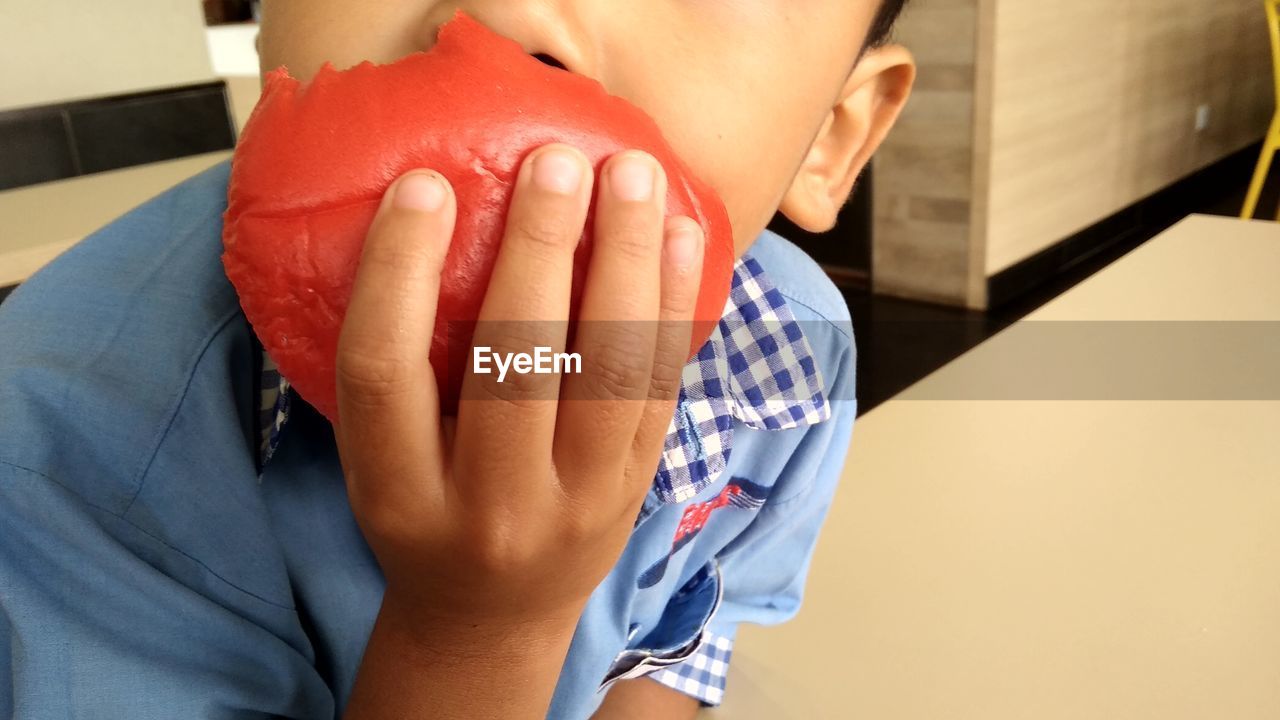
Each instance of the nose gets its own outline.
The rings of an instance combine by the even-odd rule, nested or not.
[[[547,65],[595,78],[598,67],[596,53],[585,25],[586,19],[579,8],[595,0],[584,3],[577,0],[469,0],[471,1],[439,3],[426,20],[424,48],[434,44],[436,33],[440,25],[452,18],[456,10],[461,10],[499,34],[518,42],[525,51]]]

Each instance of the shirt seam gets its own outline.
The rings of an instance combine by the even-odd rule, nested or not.
[[[775,511],[799,501],[808,499],[814,491],[817,484],[812,479],[796,494],[774,502],[766,502],[759,511],[763,514],[767,511]],[[828,440],[827,446],[823,448],[822,455],[824,460],[828,457],[831,444],[839,441],[835,428],[839,427],[839,422],[836,416],[836,411],[833,404],[831,416],[827,422],[831,424],[829,428],[825,429],[831,436]],[[850,400],[851,406],[846,409],[845,413],[853,413],[856,423],[856,417],[858,402],[856,398]],[[846,463],[849,449],[845,449]],[[839,360],[843,361],[843,352]],[[805,428],[810,431],[813,428]]]
[[[131,483],[134,487],[133,495],[118,516],[123,520],[134,504],[141,493],[150,470],[177,418],[189,392],[197,370],[214,341],[240,313],[238,306],[217,323],[215,330],[208,335],[186,374],[186,379],[181,392],[174,403],[163,429],[155,439],[148,458],[143,466],[135,475]]]
[[[48,481],[62,488],[83,504],[117,519],[145,536],[192,562],[224,584],[248,596],[273,607],[296,613],[296,607],[272,601],[240,586],[223,577],[199,559],[176,547],[134,523],[124,516],[85,498],[74,489],[62,482],[42,472],[0,459],[0,466],[8,467]]]
[[[758,514],[772,514],[776,511],[789,507],[795,503],[809,499],[818,483],[810,481],[793,494],[779,500],[775,500],[771,496],[758,510]],[[832,416],[825,422],[832,423],[832,427],[839,426],[833,407]],[[849,401],[853,406],[845,412],[853,412],[856,420],[857,399]],[[812,426],[789,429],[795,431],[808,432],[814,430]],[[829,451],[830,440],[827,447],[823,451],[824,459]],[[776,482],[780,482],[782,478],[780,476]],[[848,451],[846,449],[846,459]]]
[[[783,295],[787,300],[805,308],[812,312],[819,318],[842,335],[847,339],[852,339],[852,335],[846,331],[840,324],[828,317],[827,314],[816,308],[812,305],[795,297],[786,291],[779,288],[779,293]]]

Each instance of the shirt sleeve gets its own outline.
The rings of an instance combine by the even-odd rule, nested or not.
[[[826,395],[832,406],[831,419],[805,429],[805,435],[788,466],[788,477],[778,481],[804,486],[779,502],[767,501],[747,529],[717,556],[722,586],[721,603],[706,627],[699,648],[688,658],[647,675],[650,679],[694,697],[706,706],[718,706],[723,700],[729,663],[738,626],[744,622],[770,626],[791,619],[800,608],[812,554],[835,492],[847,455],[857,409],[853,385],[854,379],[853,354],[851,345],[838,364],[839,370]]]
[[[181,718],[333,718],[334,698],[311,662],[311,650],[294,609],[251,594],[222,579],[199,562],[118,515],[97,507],[42,473],[0,462],[0,717],[26,718],[51,717],[164,719]],[[191,569],[180,579],[171,572],[175,568]]]
[[[708,630],[703,637],[703,642],[689,658],[675,665],[662,668],[648,675],[650,679],[699,700],[704,706],[718,706],[722,703],[727,676],[729,660],[732,652],[733,641],[731,637],[714,635]]]

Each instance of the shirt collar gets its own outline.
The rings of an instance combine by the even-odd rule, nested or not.
[[[747,253],[736,261],[730,294],[720,321],[697,355],[685,366],[677,406],[667,433],[652,492],[664,503],[678,503],[690,499],[718,479],[731,454],[735,420],[755,430],[783,430],[811,425],[830,419],[830,406],[825,397],[822,374],[815,361],[811,347],[783,297],[756,260]],[[259,413],[260,442],[259,465],[264,468],[275,451],[292,403],[289,383],[263,351]]]

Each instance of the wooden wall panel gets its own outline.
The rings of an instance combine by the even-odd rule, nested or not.
[[[992,88],[985,227],[986,273],[994,273],[1262,137],[1273,108],[1270,59],[1260,0],[1075,0],[1063,3],[998,0],[995,5],[992,45]],[[1194,127],[1196,108],[1203,103],[1212,106],[1211,127],[1197,134]]]
[[[973,141],[975,36],[977,0],[924,0],[909,6],[898,27],[896,39],[914,52],[919,68],[917,84],[904,113],[878,153],[875,168],[872,281],[875,292],[954,305],[974,304],[971,278],[983,270],[972,261],[970,244],[973,189]]]

